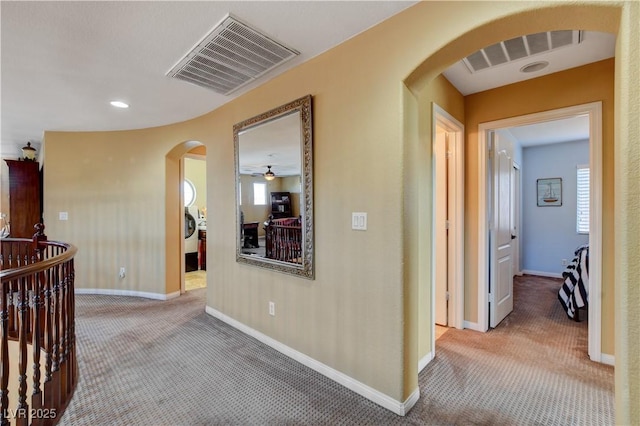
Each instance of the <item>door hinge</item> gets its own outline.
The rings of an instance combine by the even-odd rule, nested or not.
[[[450,229],[450,222],[449,220],[445,220],[445,227],[447,230]]]
[[[494,303],[494,297],[493,293],[489,293],[488,296],[488,298],[490,303]]]
[[[451,151],[447,151],[445,155],[446,159],[451,159],[452,155],[452,152]]]
[[[446,293],[446,301],[449,301],[450,299],[450,295],[448,291]]]

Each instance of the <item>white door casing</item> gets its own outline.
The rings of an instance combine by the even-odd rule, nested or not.
[[[464,126],[457,120],[438,105],[432,103],[432,144],[435,145],[437,140],[435,129],[439,126],[445,130],[449,139],[448,150],[449,162],[447,177],[447,206],[449,227],[448,232],[447,267],[448,295],[449,293],[447,320],[449,326],[460,329],[464,328],[464,200]],[[436,273],[435,268],[431,267],[431,338],[432,357],[435,356],[436,297],[435,293]],[[438,250],[435,237],[436,231],[435,217],[436,193],[435,188],[438,184],[435,175],[435,156],[432,156],[433,185],[432,202],[432,247],[431,266],[435,265],[436,261],[435,254]]]
[[[490,257],[491,261],[490,270],[489,300],[490,304],[490,327],[496,327],[513,309],[513,279],[512,218],[513,210],[512,206],[513,148],[511,141],[497,132],[491,132],[492,140],[490,144],[490,149],[492,160],[492,189],[491,193],[492,207],[490,238]]]
[[[448,326],[448,250],[449,246],[447,233],[448,209],[447,147],[448,134],[445,129],[437,124],[436,129],[436,139],[433,147],[434,165],[434,194],[435,198],[434,207],[434,227],[435,249],[433,267],[435,271],[435,321],[437,325]]]

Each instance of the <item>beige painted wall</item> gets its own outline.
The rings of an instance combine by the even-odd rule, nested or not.
[[[616,422],[621,425],[640,424],[640,364],[639,360],[640,348],[640,286],[637,281],[640,274],[640,265],[637,248],[640,244],[640,220],[637,215],[640,210],[640,98],[640,28],[640,3],[630,1],[623,10],[621,20],[622,24],[616,48],[615,77],[615,100],[616,104],[615,127],[614,175],[615,183],[615,206],[614,210],[616,255],[614,263],[615,269],[615,343],[616,363],[615,376]]]
[[[469,246],[466,253],[465,302],[465,319],[473,322],[477,321],[478,296],[477,253],[478,229],[478,219],[477,178],[479,165],[478,154],[478,125],[485,122],[598,101],[602,101],[603,119],[603,219],[602,334],[602,351],[607,354],[614,354],[614,271],[613,262],[615,258],[613,207],[614,203],[614,85],[614,60],[610,59],[550,75],[467,96],[465,102],[467,147],[465,155],[466,161],[466,208],[465,222]]]
[[[617,31],[620,7],[637,11],[638,5],[630,2],[552,4],[544,2],[424,2],[290,71],[210,113],[187,122],[139,131],[70,133],[46,132],[47,164],[45,171],[45,213],[50,237],[78,245],[76,287],[128,289],[164,293],[179,287],[175,247],[179,233],[173,219],[179,212],[177,195],[161,184],[177,182],[175,155],[190,148],[190,141],[199,141],[207,147],[207,198],[228,207],[218,211],[219,230],[207,240],[213,274],[208,274],[207,305],[337,370],[398,401],[404,401],[417,387],[418,319],[418,290],[429,271],[409,248],[424,243],[421,236],[408,237],[417,221],[412,215],[430,212],[430,204],[419,199],[429,192],[418,187],[429,184],[429,176],[407,159],[419,145],[421,115],[416,98],[446,66],[479,48],[505,38],[548,29],[572,27]],[[316,279],[311,281],[236,263],[235,181],[232,124],[308,94],[314,95],[314,174]],[[350,229],[350,212],[368,211],[369,231],[356,233]],[[629,106],[638,99],[623,99],[617,110],[626,126],[639,114]],[[638,377],[620,388],[621,400],[638,393]],[[616,357],[624,360],[640,350],[638,341],[627,343]],[[637,59],[637,32],[626,34],[625,41]],[[126,261],[131,273],[123,280],[117,280],[117,267]],[[634,296],[627,282],[616,282],[616,290]],[[637,233],[619,249],[629,250],[639,243]],[[70,213],[69,222],[53,220],[61,209]],[[637,315],[629,317],[628,327],[638,327],[637,305],[631,305]],[[268,316],[267,301],[276,302],[276,317]],[[638,409],[627,406],[628,418],[639,419]],[[637,180],[625,187],[637,191]],[[628,71],[633,64],[622,61]],[[631,56],[626,49],[619,54]]]

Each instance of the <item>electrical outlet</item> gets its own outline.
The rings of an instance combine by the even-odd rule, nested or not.
[[[568,264],[568,260],[566,259],[562,259],[562,266],[567,266]]]
[[[269,315],[274,316],[275,316],[275,303],[273,302],[269,302]]]
[[[123,279],[124,277],[125,279],[125,267],[120,267],[119,274],[119,278]]]

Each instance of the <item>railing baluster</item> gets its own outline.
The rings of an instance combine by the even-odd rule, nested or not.
[[[8,334],[15,339],[17,336],[17,324],[15,312],[15,296],[14,283],[15,282],[11,281],[6,284],[8,291],[8,306],[7,310],[8,314]]]
[[[0,414],[0,425],[5,426],[9,424],[8,413],[9,404],[8,393],[8,386],[10,370],[9,360],[8,343],[9,338],[8,333],[8,319],[9,315],[8,311],[9,295],[9,286],[2,285],[1,290],[1,295],[2,299],[0,304],[1,308],[0,315],[0,354],[1,358],[0,373],[0,408],[2,411]]]
[[[27,367],[27,322],[26,318],[28,315],[28,299],[26,281],[26,277],[19,278],[18,299],[19,333],[18,384],[18,401],[16,413],[16,426],[28,426],[28,418],[29,406],[26,399],[27,387],[27,377],[26,373]]]
[[[45,356],[44,403],[45,407],[49,408],[54,407],[53,398],[52,376],[53,332],[53,326],[52,324],[54,319],[53,310],[52,290],[53,280],[53,268],[50,268],[46,271],[47,277],[44,290],[44,303],[45,319],[44,334]]]
[[[66,309],[67,283],[68,279],[66,273],[66,265],[62,264],[60,267],[62,272],[63,277],[61,281],[60,292],[60,305],[59,328],[59,349],[60,389],[64,392],[61,392],[61,397],[66,396],[67,384],[67,366],[66,362],[67,344],[67,331],[66,316],[67,314]]]
[[[37,413],[42,413],[42,397],[40,385],[41,376],[40,367],[41,343],[41,289],[42,287],[41,280],[44,274],[39,273],[32,277],[33,284],[32,291],[32,322],[33,326],[32,333],[33,365],[33,380],[31,404],[32,412]],[[40,425],[40,418],[37,416],[32,419],[32,426]]]
[[[75,329],[75,269],[74,260],[70,259],[67,263],[68,267],[67,273],[70,278],[69,285],[70,283],[69,292],[69,301],[70,307],[68,311],[69,313],[69,325],[70,329],[69,333],[70,337],[70,346],[71,350],[69,352],[70,360],[71,378],[70,382],[73,384],[77,383],[77,367]],[[71,398],[71,393],[68,397]],[[73,388],[69,390],[72,392]]]
[[[59,319],[60,305],[59,301],[61,265],[57,265],[54,269],[54,279],[52,297],[53,306],[52,307],[53,316],[52,321],[52,346],[51,350],[52,368],[52,387],[55,389],[60,389],[59,356]],[[54,407],[60,405],[60,396],[59,394],[52,395]]]

